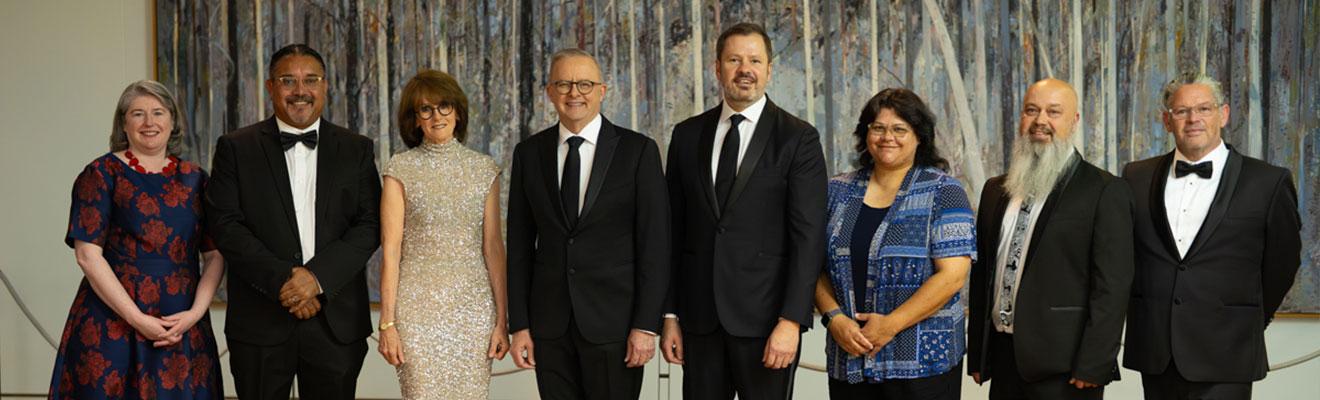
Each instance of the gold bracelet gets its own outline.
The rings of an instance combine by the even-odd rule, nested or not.
[[[383,323],[378,327],[379,331],[384,331],[393,327],[396,325],[396,321],[390,321],[392,322]]]

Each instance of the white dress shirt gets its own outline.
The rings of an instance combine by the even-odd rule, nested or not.
[[[284,152],[299,236],[301,253],[303,257],[299,262],[303,265],[315,255],[315,215],[318,151],[297,142],[294,146]],[[300,135],[313,130],[319,130],[320,118],[306,128],[301,129],[295,128],[276,118],[279,131]],[[318,294],[323,293],[317,277],[316,281]]]
[[[739,124],[739,143],[737,159],[738,165],[734,170],[736,175],[748,148],[758,122],[767,102],[767,97],[763,94],[762,97],[742,111],[734,111],[725,100],[722,104],[722,109],[716,129],[712,151],[711,164],[712,182],[716,181],[720,154],[728,130],[731,124],[730,117],[735,114],[741,114],[746,119]]]
[[[1179,151],[1175,150],[1174,162],[1169,166],[1168,179],[1164,188],[1164,202],[1168,221],[1180,258],[1185,256],[1205,220],[1218,188],[1229,154],[1227,147],[1222,141],[1219,145],[1200,160],[1190,160]],[[1194,164],[1207,161],[1212,162],[1212,174],[1210,178],[1202,178],[1194,173],[1178,178],[1175,172],[1178,160]]]
[[[598,113],[581,131],[575,134],[563,125],[559,123],[559,134],[557,152],[557,171],[556,178],[561,188],[564,166],[569,148],[567,140],[575,135],[585,140],[578,148],[580,160],[578,194],[579,198],[578,205],[579,214],[583,206],[589,181],[599,134],[602,124],[602,118]]]
[[[1024,199],[1015,196],[1010,199],[1003,217],[997,250],[995,278],[993,283],[995,288],[994,296],[995,300],[990,312],[995,313],[1002,309],[1000,297],[1003,289],[1002,280],[1010,258],[1010,249],[1016,224]],[[1020,251],[1017,255],[1013,291],[1010,297],[1014,303],[1013,309],[1015,314],[1017,309],[1015,305],[1017,292],[1020,287],[1021,278],[1025,267],[1025,263],[1034,231],[1046,199],[1042,198],[1033,200],[1028,221],[1028,225],[1024,233]],[[992,317],[996,331],[1010,334],[1014,331],[1012,324],[1004,324],[999,317]]]

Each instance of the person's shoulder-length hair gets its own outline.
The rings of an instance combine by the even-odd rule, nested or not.
[[[178,157],[185,150],[183,137],[186,133],[187,127],[187,119],[183,109],[179,107],[175,96],[161,83],[151,80],[141,80],[128,85],[121,94],[114,115],[112,128],[109,139],[109,147],[111,152],[116,152],[128,149],[129,145],[127,134],[123,128],[127,112],[133,101],[142,96],[150,96],[155,98],[166,108],[170,115],[173,128],[170,134],[167,144],[167,155]]]
[[[424,133],[418,125],[417,108],[424,99],[439,106],[449,106],[453,108],[456,121],[453,135],[460,143],[466,143],[468,121],[468,101],[462,89],[452,76],[444,72],[428,69],[420,72],[406,83],[398,109],[397,118],[401,140],[410,148],[418,146],[424,141]]]
[[[874,122],[882,109],[890,109],[910,126],[918,139],[918,143],[914,157],[914,167],[933,167],[947,172],[949,167],[947,160],[941,157],[935,142],[935,117],[920,97],[910,90],[903,88],[890,88],[881,91],[870,99],[863,107],[853,134],[856,140],[857,163],[860,168],[869,169],[874,167],[875,162],[868,150],[867,141],[869,133],[869,125]]]

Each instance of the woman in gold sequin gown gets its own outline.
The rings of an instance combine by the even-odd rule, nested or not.
[[[402,140],[411,148],[394,156],[386,165],[381,207],[382,246],[380,352],[397,370],[403,399],[487,399],[492,359],[502,359],[508,348],[505,299],[505,253],[501,237],[499,201],[499,168],[490,157],[463,146],[468,121],[466,96],[452,77],[441,72],[426,69],[405,85],[398,117]]]

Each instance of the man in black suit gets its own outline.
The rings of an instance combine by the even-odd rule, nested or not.
[[[600,106],[607,89],[594,58],[580,49],[567,49],[553,54],[546,92],[558,113],[559,123],[520,142],[514,150],[508,205],[509,315],[513,360],[520,368],[535,368],[539,394],[546,399],[636,399],[640,393],[644,366],[653,356],[669,277],[669,206],[657,143],[643,135],[614,125],[600,115]]]
[[[731,399],[736,392],[743,399],[785,399],[791,397],[801,332],[811,326],[813,288],[824,259],[827,176],[818,130],[774,105],[764,93],[771,76],[771,44],[762,26],[741,22],[722,33],[717,43],[716,75],[723,89],[722,104],[675,126],[668,153],[667,173],[674,223],[673,283],[669,297],[661,347],[667,362],[684,365],[683,396],[688,399]]]
[[[1185,73],[1170,82],[1163,91],[1165,129],[1175,138],[1176,150],[1164,155],[1127,164],[1123,176],[1131,185],[1136,204],[1135,223],[1136,274],[1128,316],[1124,367],[1140,371],[1146,399],[1250,399],[1252,382],[1265,378],[1268,366],[1263,332],[1291,286],[1300,261],[1300,229],[1296,190],[1289,171],[1240,154],[1222,142],[1221,129],[1228,124],[1230,110],[1216,80],[1201,74]]]
[[[295,43],[274,53],[265,85],[276,116],[230,133],[218,139],[206,199],[207,215],[213,240],[228,262],[228,308],[225,330],[230,350],[230,362],[238,396],[245,399],[288,399],[295,374],[302,398],[351,399],[367,348],[365,339],[371,332],[365,265],[379,244],[379,209],[380,185],[371,140],[321,119],[327,85],[322,57],[308,46]]]
[[[1030,86],[1024,98],[1020,125],[1007,173],[987,180],[983,190],[978,221],[978,258],[974,264],[969,292],[968,371],[977,383],[992,380],[990,399],[1100,399],[1105,385],[1118,378],[1116,357],[1133,272],[1131,194],[1125,182],[1083,160],[1070,141],[1079,118],[1076,93],[1066,82],[1048,78]]]

